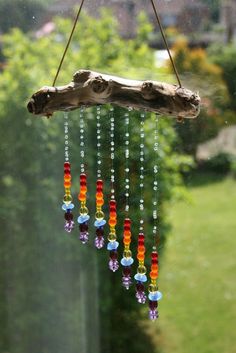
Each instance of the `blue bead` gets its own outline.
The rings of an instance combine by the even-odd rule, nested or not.
[[[107,222],[103,219],[104,220],[99,220],[99,221],[97,220],[94,222],[94,226],[97,227],[101,227],[105,225],[106,223]]]
[[[90,216],[88,215],[80,215],[77,220],[79,224],[81,224],[87,222],[90,218]]]
[[[119,244],[117,241],[110,241],[107,245],[107,250],[112,251],[112,250],[116,250],[118,248]]]
[[[158,291],[154,292],[150,292],[148,296],[149,300],[153,301],[157,301],[161,299],[162,297],[162,293]]]
[[[65,211],[70,210],[74,208],[74,204],[72,203],[71,203],[67,205],[65,203],[62,205],[62,209]]]
[[[136,281],[145,282],[147,281],[147,276],[144,274],[137,273],[134,277]]]
[[[134,260],[133,258],[129,257],[130,258],[123,257],[121,260],[122,267],[123,266],[127,266],[125,267],[130,266],[133,264]]]

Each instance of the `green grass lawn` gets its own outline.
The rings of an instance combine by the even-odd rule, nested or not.
[[[157,323],[151,323],[149,327],[157,348],[156,353],[236,353],[236,303],[235,299],[236,287],[236,196],[236,182],[230,178],[203,184],[207,180],[200,180],[197,186],[190,186],[189,190],[192,203],[179,202],[170,209],[170,220],[173,226],[172,231],[168,238],[160,278],[160,289],[163,293],[163,298],[159,306],[160,317]]]

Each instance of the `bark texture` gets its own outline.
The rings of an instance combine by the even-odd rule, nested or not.
[[[42,87],[40,90],[33,94],[27,106],[29,112],[38,115],[50,116],[56,111],[68,111],[76,109],[82,106],[90,106],[102,104],[112,104],[124,107],[131,107],[138,110],[151,111],[163,115],[175,117],[179,119],[186,118],[193,118],[197,117],[200,111],[200,98],[198,94],[179,86],[155,81],[138,81],[130,80],[86,70],[79,70],[74,74],[72,82],[65,86],[53,87]]]

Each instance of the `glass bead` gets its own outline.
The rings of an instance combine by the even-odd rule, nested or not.
[[[82,206],[84,207],[81,207],[79,211],[81,215],[87,215],[88,213],[88,208],[86,206]]]
[[[64,216],[65,220],[70,221],[68,220],[73,220],[73,214],[69,212],[66,212]]]
[[[68,203],[72,202],[72,196],[70,195],[66,195],[68,194],[64,195],[63,201],[67,204]]]
[[[69,162],[65,162],[64,165],[65,170],[66,169],[70,169],[70,163]]]
[[[97,211],[95,214],[95,218],[98,220],[100,220],[104,219],[104,213],[101,211]]]
[[[145,274],[146,272],[146,267],[143,265],[139,266],[138,267],[137,272],[141,274]]]

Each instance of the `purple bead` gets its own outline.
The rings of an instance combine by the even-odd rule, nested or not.
[[[89,238],[89,233],[86,231],[82,232],[80,232],[80,237],[79,238],[83,244],[87,243]]]
[[[146,302],[146,298],[147,299],[146,295],[144,291],[137,291],[136,293],[136,297],[138,301],[138,303],[143,304],[147,303]]]
[[[69,221],[72,220],[73,220],[73,214],[70,212],[66,212],[64,216],[65,220]]]
[[[143,284],[144,283],[138,282],[136,284],[136,297],[138,301],[138,303],[143,304],[145,304],[147,299],[145,292],[145,288]]]
[[[80,224],[79,225],[80,232],[87,232],[88,230],[88,224],[89,223],[85,222]]]
[[[114,259],[110,258],[109,263],[109,269],[114,272],[118,270],[119,267],[119,263],[117,259]]]
[[[103,227],[100,227],[96,229],[96,234],[98,237],[102,237],[104,235],[104,231]]]
[[[66,230],[69,234],[73,229],[75,224],[74,221],[70,220],[69,220],[67,221],[66,221],[64,226],[65,232]]]
[[[124,275],[123,273],[122,280],[122,285],[128,290],[130,287],[132,283],[132,280],[130,275]]]
[[[145,291],[145,288],[142,282],[137,282],[136,285],[136,291]]]
[[[155,310],[158,306],[158,301],[155,301],[149,300],[149,307],[151,310]]]
[[[152,310],[150,308],[149,312],[149,316],[150,320],[154,321],[155,320],[159,317],[158,311],[156,309]]]
[[[123,275],[126,276],[130,276],[131,274],[131,267],[129,266],[125,266],[123,269]]]
[[[103,236],[96,236],[94,243],[96,248],[99,249],[103,248],[104,244],[105,244],[105,240]]]
[[[110,250],[110,259],[113,260],[117,260],[118,256],[118,252],[116,250],[112,250],[111,252]]]

